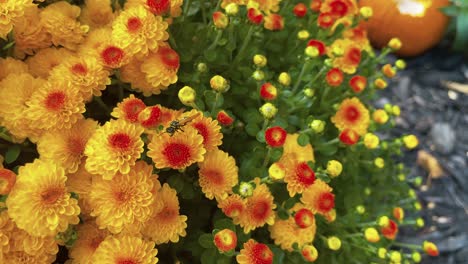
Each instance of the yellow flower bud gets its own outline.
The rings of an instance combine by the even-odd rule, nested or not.
[[[401,181],[405,181],[406,179],[406,175],[402,173],[398,174],[398,179]]]
[[[226,13],[227,14],[231,16],[233,16],[237,14],[239,10],[238,5],[234,3],[229,3],[231,4],[226,5],[225,9]]]
[[[341,162],[340,162],[336,160],[331,160],[329,161],[328,161],[326,170],[329,175],[333,178],[339,176],[341,173],[343,168]]]
[[[228,89],[229,91],[229,82],[223,77],[219,75],[214,75],[210,80],[210,85],[212,89],[218,92],[226,92]]]
[[[365,238],[368,242],[375,243],[379,241],[380,239],[379,233],[378,232],[375,228],[371,227],[366,229],[365,228],[364,234]]]
[[[338,57],[343,55],[344,53],[344,51],[342,47],[338,46],[332,46],[332,52],[335,56],[339,56]]]
[[[361,16],[366,19],[370,18],[371,16],[372,18],[373,12],[373,11],[371,7],[365,6],[363,7],[361,7],[359,11]]]
[[[397,38],[392,38],[388,43],[388,47],[389,47],[394,50],[399,50],[401,48],[402,44],[401,40]]]
[[[246,182],[241,182],[239,186],[239,194],[244,197],[248,197],[252,195],[253,193],[254,188],[250,183]]]
[[[315,90],[310,88],[307,88],[303,91],[306,96],[310,98],[314,96],[315,94]]]
[[[359,214],[364,214],[366,210],[364,206],[362,205],[358,205],[356,208],[356,210],[358,213]]]
[[[398,59],[395,63],[395,65],[397,68],[398,69],[402,70],[406,68],[406,62],[402,59]]]
[[[378,157],[374,160],[374,164],[377,168],[381,169],[385,166],[385,162],[383,158],[379,157]]]
[[[370,188],[366,187],[364,190],[365,195],[369,196],[372,192]]]
[[[196,96],[196,91],[192,88],[188,86],[184,86],[183,88],[179,90],[178,95],[179,99],[184,105],[189,106],[194,103]]]
[[[420,263],[422,258],[421,259],[421,254],[419,252],[415,251],[416,252],[413,252],[411,256],[412,260],[416,263]]]
[[[259,67],[264,67],[267,63],[267,58],[264,56],[259,54],[255,54],[257,55],[254,55],[253,60],[254,64]]]
[[[386,81],[380,78],[378,78],[374,81],[374,85],[378,88],[381,89],[385,89],[388,85]]]
[[[372,117],[375,122],[379,124],[385,124],[389,119],[389,117],[386,111],[382,109],[378,109],[373,112]]]
[[[392,108],[392,114],[396,116],[399,116],[401,114],[401,110],[399,106],[395,105],[393,105]]]
[[[326,124],[324,121],[320,120],[313,120],[309,125],[312,130],[316,133],[320,133],[323,132]]]
[[[369,149],[373,149],[377,148],[380,142],[379,137],[376,135],[372,133],[367,133],[364,137],[364,145]]]
[[[412,135],[407,135],[402,138],[404,144],[406,148],[411,149],[413,149],[418,146],[419,142],[417,137],[416,136],[411,134]]]
[[[389,218],[386,216],[381,216],[378,220],[378,225],[381,227],[385,227],[389,225]]]
[[[327,239],[327,244],[330,249],[336,251],[340,249],[341,247],[341,241],[338,237],[334,236],[332,236]]]
[[[416,226],[420,228],[424,227],[425,223],[423,219],[422,218],[418,218],[416,221]]]
[[[415,202],[414,205],[415,210],[420,211],[422,208],[421,204],[419,202]]]
[[[228,26],[229,22],[229,18],[223,13],[219,11],[217,11],[212,14],[213,19],[213,23],[217,29],[224,29]]]
[[[285,86],[289,86],[291,83],[291,79],[290,75],[286,72],[282,72],[282,74],[281,72],[278,78],[279,83]]]
[[[264,117],[264,118],[269,119],[273,118],[276,114],[278,110],[275,105],[274,105],[270,103],[265,103],[265,104],[261,106],[259,110]]]
[[[402,257],[400,252],[396,251],[391,251],[390,254],[390,258],[391,262],[397,264],[401,263],[401,261]]]
[[[198,63],[197,66],[197,71],[202,72],[206,72],[208,68],[206,64],[204,63]]]
[[[298,32],[297,36],[299,40],[305,40],[309,38],[310,37],[310,33],[306,30],[302,30]]]
[[[384,75],[389,78],[391,78],[395,76],[396,74],[396,70],[389,64],[385,64],[382,68],[381,70]]]
[[[416,194],[414,190],[412,189],[411,188],[408,192],[408,196],[411,198],[416,198]]]
[[[387,250],[384,248],[379,248],[378,251],[378,257],[382,259],[385,259],[386,258]]]
[[[280,164],[276,162],[269,167],[268,171],[270,178],[272,178],[274,180],[282,180],[284,177],[286,172],[284,167]]]
[[[312,46],[307,46],[305,50],[305,54],[309,57],[314,58],[320,55],[319,51],[316,47]]]
[[[257,70],[253,72],[252,77],[257,81],[261,81],[263,80],[265,76],[263,71],[259,70]]]

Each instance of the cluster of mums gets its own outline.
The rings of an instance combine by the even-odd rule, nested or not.
[[[335,196],[328,180],[340,176],[344,164],[331,158],[325,168],[314,168],[314,147],[309,143],[300,142],[300,134],[281,126],[267,126],[279,112],[275,104],[281,94],[280,89],[288,87],[297,92],[303,72],[291,88],[292,77],[286,72],[279,74],[278,84],[264,81],[267,58],[261,55],[254,56],[253,61],[256,69],[251,76],[261,84],[258,97],[263,101],[259,110],[267,125],[262,132],[263,143],[269,154],[275,149],[282,149],[282,155],[274,163],[265,157],[266,177],[254,177],[249,181],[239,182],[237,158],[222,150],[223,136],[222,129],[234,129],[236,118],[232,111],[217,109],[211,114],[198,110],[196,90],[186,85],[177,93],[181,102],[193,110],[172,109],[160,104],[149,105],[141,98],[159,94],[178,81],[179,55],[169,44],[168,26],[182,14],[183,0],[128,0],[121,9],[109,0],[86,0],[82,8],[61,0],[41,7],[31,0],[0,0],[0,37],[9,43],[4,47],[9,56],[0,59],[0,135],[3,140],[18,144],[32,141],[37,147],[38,158],[17,168],[0,168],[0,263],[53,263],[60,245],[68,247],[69,263],[149,264],[158,262],[156,245],[175,243],[187,235],[187,217],[180,210],[178,192],[166,182],[160,182],[158,171],[174,170],[174,177],[185,177],[183,172],[189,167],[197,167],[197,186],[207,199],[215,200],[220,210],[247,234],[266,225],[273,242],[287,252],[299,251],[305,261],[317,261],[319,251],[313,246],[317,231],[316,216],[331,222],[336,220]],[[371,49],[363,29],[351,26],[357,17],[361,19],[371,16],[372,10],[358,7],[354,0],[313,0],[308,8],[303,2],[288,7],[298,19],[315,12],[317,27],[332,31],[340,25],[349,27],[342,36],[331,43],[312,38],[307,30],[298,31],[298,39],[307,41],[305,66],[327,56],[326,71],[318,74],[328,88],[329,97],[339,98],[330,120],[339,132],[338,141],[345,147],[361,144],[370,151],[381,146],[380,138],[369,130],[370,125],[384,125],[400,113],[399,107],[390,105],[370,111],[357,96],[366,89],[383,88],[387,86],[385,78],[393,77],[398,69],[404,68],[404,61],[398,61],[393,65],[387,64],[369,80],[356,72],[361,60],[361,51]],[[279,12],[280,0],[256,1],[238,1],[224,0],[213,14],[212,24],[221,31],[229,25],[229,17],[236,16],[241,8],[246,9],[246,22],[273,31],[284,29],[284,21]],[[252,238],[239,245],[234,230],[225,229],[214,232],[211,243],[223,254],[234,256],[239,264],[272,264],[275,256],[269,246]],[[403,220],[403,209],[395,206],[392,217],[382,216],[364,228],[362,236],[370,243],[377,243],[382,238],[394,240],[398,231],[398,222]],[[122,83],[129,83],[133,93],[124,98],[122,89],[118,104],[109,110],[111,120],[101,124],[89,117],[86,105],[92,102],[107,108],[100,97],[105,89],[118,89]],[[282,183],[291,198],[298,198],[280,218],[270,184]],[[214,73],[209,85],[217,94],[228,93],[230,81]],[[375,255],[399,264],[403,258],[399,251],[375,247]],[[307,125],[306,132],[320,135],[329,124],[329,120],[315,119]],[[340,250],[342,240],[337,236],[324,237],[330,250]],[[409,135],[397,140],[411,150],[418,145],[416,137]],[[419,249],[433,256],[438,255],[437,246],[427,241]],[[333,95],[333,89],[344,88],[354,95],[343,99]],[[314,98],[316,90],[305,87],[302,96],[308,100]],[[385,166],[384,158],[376,157],[373,164],[379,169]],[[389,43],[390,49],[397,49],[402,44],[396,38]],[[422,258],[415,250],[411,257],[416,263]]]

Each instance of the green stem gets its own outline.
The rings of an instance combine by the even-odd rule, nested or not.
[[[301,82],[303,76],[309,64],[309,60],[306,60],[303,65],[301,71],[295,84],[292,90],[293,93],[295,93],[298,87]]]
[[[326,88],[325,89],[321,97],[320,104],[319,103],[319,108],[323,107],[322,106],[326,101],[325,99],[329,92],[330,88],[328,85],[324,87]]]
[[[393,245],[397,246],[411,249],[416,250],[422,250],[422,247],[420,245],[410,244],[398,242],[394,242]]]
[[[266,154],[265,157],[262,167],[262,168],[266,168],[266,167],[268,164],[270,159],[271,153],[271,149],[272,149],[271,147],[267,147],[267,149],[268,149]]]
[[[10,135],[6,134],[5,132],[1,132],[0,134],[0,138],[6,141],[13,143],[13,141]]]
[[[207,24],[207,19],[205,7],[205,0],[201,0],[200,5],[201,5],[202,13],[203,23],[206,24]]]
[[[184,4],[183,12],[181,20],[182,23],[185,19],[186,15],[188,12],[189,8],[191,4],[191,0],[187,0],[185,6]]]
[[[313,84],[320,76],[327,68],[326,66],[323,66],[319,71],[315,77],[309,82],[309,84]]]
[[[94,100],[100,107],[106,111],[106,115],[107,114],[111,112],[108,106],[104,103],[100,97],[96,96],[94,96]]]
[[[215,100],[213,104],[213,106],[211,112],[211,116],[214,116],[215,114],[215,112],[217,104],[219,97],[219,92],[216,92]]]
[[[238,62],[238,61],[242,59],[243,55],[244,52],[250,41],[253,34],[255,25],[251,25],[245,38],[239,51],[233,61],[230,68],[232,69]]]
[[[208,50],[211,50],[215,48],[216,47],[219,40],[222,36],[223,32],[223,30],[219,30],[218,29],[217,34],[214,41],[213,42],[208,48]]]
[[[319,150],[323,148],[324,147],[331,145],[333,145],[339,143],[339,139],[337,138],[334,139],[329,141],[323,144],[319,145],[315,147],[315,150]]]

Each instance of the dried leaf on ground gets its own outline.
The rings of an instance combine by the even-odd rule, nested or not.
[[[419,150],[418,153],[417,160],[417,164],[424,168],[428,173],[429,171],[429,177],[434,178],[439,178],[443,176],[444,172],[436,158],[427,152],[423,150]]]
[[[468,84],[463,84],[454,82],[446,81],[442,81],[442,84],[447,88],[454,91],[466,94],[468,94]]]

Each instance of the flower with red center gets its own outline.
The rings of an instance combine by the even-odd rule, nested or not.
[[[104,66],[110,68],[114,69],[118,68],[124,64],[126,56],[127,57],[128,56],[122,48],[110,44],[106,46],[105,46],[100,53],[100,58],[103,63]]]
[[[129,173],[132,167],[143,151],[143,147],[144,143],[140,137],[144,129],[121,119],[107,121],[103,126],[98,128],[88,141],[86,145],[84,153],[87,157],[86,162],[86,170],[93,174],[102,175],[105,180],[111,180],[117,172],[124,174]]]
[[[146,107],[145,103],[140,99],[135,97],[132,93],[126,98],[121,101],[123,102],[119,102],[110,115],[116,118],[125,120],[131,123],[137,123],[138,121],[138,117],[140,112],[144,110]]]
[[[177,72],[179,68],[180,63],[179,56],[176,51],[167,46],[161,46],[157,52],[150,52],[146,58],[143,61],[141,65],[141,70],[145,75],[146,81],[154,87],[158,88],[157,93],[161,90],[167,89],[169,85],[174,83],[178,80],[177,76]]]
[[[169,0],[146,0],[146,3],[149,8],[149,9],[154,15],[161,16],[166,14],[170,11],[171,5],[171,1]]]
[[[293,197],[298,193],[301,193],[313,184],[315,180],[315,173],[310,166],[306,163],[308,162],[295,159],[291,156],[286,157],[282,162],[286,169],[284,180],[287,184],[286,186],[290,196]]]
[[[258,9],[254,8],[249,8],[247,13],[247,17],[249,20],[251,22],[258,25],[262,23],[263,19],[263,15]]]
[[[333,18],[331,13],[320,13],[319,17],[318,15],[317,23],[319,27],[324,28],[328,28],[332,26],[335,20]]]
[[[358,67],[361,60],[361,51],[362,47],[357,43],[348,39],[336,39],[330,46],[329,50],[327,52],[329,57],[332,58],[332,63],[333,67],[337,68],[344,72],[348,74],[354,74]]]
[[[282,30],[284,27],[284,20],[282,16],[278,14],[271,13],[265,17],[265,20],[264,27],[269,30],[274,31]]]
[[[41,136],[37,142],[37,150],[42,160],[49,160],[63,167],[67,173],[73,173],[77,171],[83,160],[85,147],[88,141],[95,131],[98,126],[97,122],[91,119],[82,119],[77,122],[69,129],[46,132]]]
[[[225,215],[231,218],[235,219],[237,218],[244,212],[245,208],[245,203],[243,199],[238,195],[237,194],[233,194],[224,199],[219,200],[218,203],[218,207],[222,210]]]
[[[363,91],[366,88],[367,84],[367,79],[365,76],[357,75],[355,76],[354,76],[350,79],[349,84],[351,88],[355,93],[359,93]]]
[[[340,141],[347,145],[353,145],[357,143],[360,137],[358,133],[355,130],[346,128],[340,133],[339,138]]]
[[[339,17],[343,17],[347,13],[348,9],[347,5],[341,0],[336,0],[329,3],[329,4],[331,8],[331,12],[333,16]]]
[[[424,241],[422,247],[424,251],[425,252],[430,256],[431,256],[435,257],[439,255],[439,251],[437,247],[434,243],[428,241]]]
[[[75,262],[86,264],[92,264],[91,260],[92,256],[101,243],[106,238],[109,233],[106,229],[99,229],[93,220],[91,220],[77,226],[77,233],[78,237],[73,246],[69,250],[69,257]]]
[[[160,107],[156,105],[157,106],[149,106],[142,110],[138,115],[138,121],[143,127],[147,129],[156,128],[156,126],[160,124],[161,116],[162,112]]]
[[[244,229],[244,233],[249,233],[250,231],[263,226],[266,224],[272,225],[275,220],[275,216],[274,209],[276,208],[276,204],[274,203],[274,199],[267,185],[265,184],[260,184],[260,179],[256,177],[254,181],[256,185],[252,195],[247,198],[245,204],[245,209],[238,219],[234,219],[234,223],[240,225]]]
[[[333,18],[338,19],[343,17],[357,14],[358,10],[359,10],[357,6],[356,1],[350,0],[325,0],[322,4],[320,9],[321,13],[328,12],[332,14]]]
[[[39,237],[54,236],[60,232],[64,232],[68,228],[69,224],[75,225],[79,223],[80,208],[78,206],[78,201],[72,198],[65,184],[67,179],[64,169],[49,161],[44,161],[37,159],[35,161],[19,168],[17,180],[6,201],[9,215],[19,228],[25,230],[28,234]]]
[[[271,127],[266,130],[265,133],[265,139],[267,144],[272,147],[279,147],[283,146],[286,140],[287,134],[286,130],[279,126],[274,126],[276,127]]]
[[[380,230],[383,236],[387,238],[387,239],[394,240],[398,232],[398,226],[396,222],[392,220],[389,219],[388,224],[385,226],[381,227],[381,230]]]
[[[237,245],[237,236],[235,232],[229,229],[223,229],[215,234],[214,237],[214,243],[220,252],[225,253],[223,252],[228,252],[235,249]]]
[[[169,37],[169,35],[166,30],[168,25],[161,16],[156,16],[142,6],[126,8],[116,17],[112,24],[112,41],[119,47],[123,49],[128,56],[142,58],[150,52],[158,49]]]
[[[223,110],[222,110],[218,112],[217,116],[217,120],[221,125],[225,126],[229,126],[233,124],[234,120],[228,113]]]
[[[334,207],[334,195],[332,192],[332,188],[327,184],[318,178],[311,186],[304,191],[301,198],[301,202],[305,205],[314,213],[318,213],[324,215],[330,212]]]
[[[286,140],[283,146],[283,153],[282,157],[279,162],[279,163],[283,163],[284,161],[290,157],[287,156],[291,156],[294,160],[295,159],[299,161],[310,161],[315,162],[314,151],[311,144],[310,143],[305,146],[302,146],[298,144],[297,140],[300,134],[296,133],[294,134],[288,134],[286,138]]]
[[[318,252],[316,248],[312,245],[306,245],[302,248],[301,253],[302,255],[306,261],[310,262],[314,262],[318,257]]]
[[[239,264],[269,264],[273,263],[273,258],[274,254],[268,246],[264,244],[256,242],[254,239],[250,239],[243,245],[243,249],[241,249],[240,254],[236,256],[236,259]]]
[[[16,174],[12,171],[4,168],[0,168],[0,195],[6,195],[10,192],[14,185],[16,181]]]
[[[223,134],[221,132],[221,128],[219,125],[217,120],[214,120],[210,117],[206,117],[197,110],[193,110],[187,113],[184,113],[184,117],[178,119],[182,120],[185,118],[191,117],[196,115],[197,117],[188,123],[191,127],[195,128],[198,132],[203,138],[203,145],[207,152],[218,148],[222,143]]]
[[[152,140],[148,145],[148,150],[147,155],[152,158],[156,168],[162,168],[183,169],[194,163],[203,161],[206,150],[203,146],[203,138],[196,129],[190,126],[183,127],[183,131],[178,131],[172,136],[167,133],[161,133],[158,135],[153,136]]]
[[[327,72],[326,76],[326,80],[327,84],[333,87],[341,86],[339,85],[342,83],[343,79],[344,78],[343,73],[340,69],[336,68],[333,68]]]
[[[347,129],[351,129],[359,135],[366,135],[367,131],[370,121],[369,111],[367,109],[356,96],[352,98],[348,98],[342,101],[337,112],[331,119],[331,120],[340,131]]]
[[[148,241],[144,239],[139,235],[133,235],[123,234],[118,236],[108,235],[99,245],[92,256],[91,263],[114,264],[154,264],[158,263],[158,259],[156,256],[158,252],[153,241]]]
[[[305,4],[303,3],[299,3],[295,5],[293,9],[293,14],[294,12],[295,16],[301,18],[305,16],[307,12],[307,8]]]
[[[404,210],[400,207],[396,207],[394,208],[393,209],[393,214],[394,218],[398,221],[402,221],[404,217]]]
[[[238,182],[238,167],[236,166],[235,159],[219,149],[215,149],[206,153],[203,162],[199,163],[199,183],[202,191],[208,199],[225,199],[228,195],[232,193],[232,189]]]
[[[316,12],[319,12],[320,10],[321,5],[323,1],[324,0],[311,0],[310,3],[310,9]]]
[[[326,47],[324,43],[321,41],[316,39],[312,39],[308,41],[307,45],[308,47],[311,46],[317,48],[318,52],[319,50],[319,55],[324,55],[326,51]]]
[[[217,29],[223,29],[227,27],[229,23],[229,19],[224,13],[220,11],[217,11],[212,14],[213,23]]]
[[[310,226],[314,223],[314,216],[312,212],[308,209],[307,208],[303,208],[296,212],[296,213],[294,216],[295,223],[301,228],[306,228]]]
[[[276,99],[277,95],[277,88],[270,83],[271,82],[267,82],[263,84],[260,89],[260,97],[268,101]]]
[[[141,233],[146,237],[155,242],[157,245],[169,242],[169,241],[175,243],[179,241],[179,237],[186,237],[187,216],[178,214],[180,209],[176,191],[170,187],[166,182],[156,195],[156,198],[162,201],[163,206],[158,210],[154,210],[153,214],[149,220],[146,223]]]

